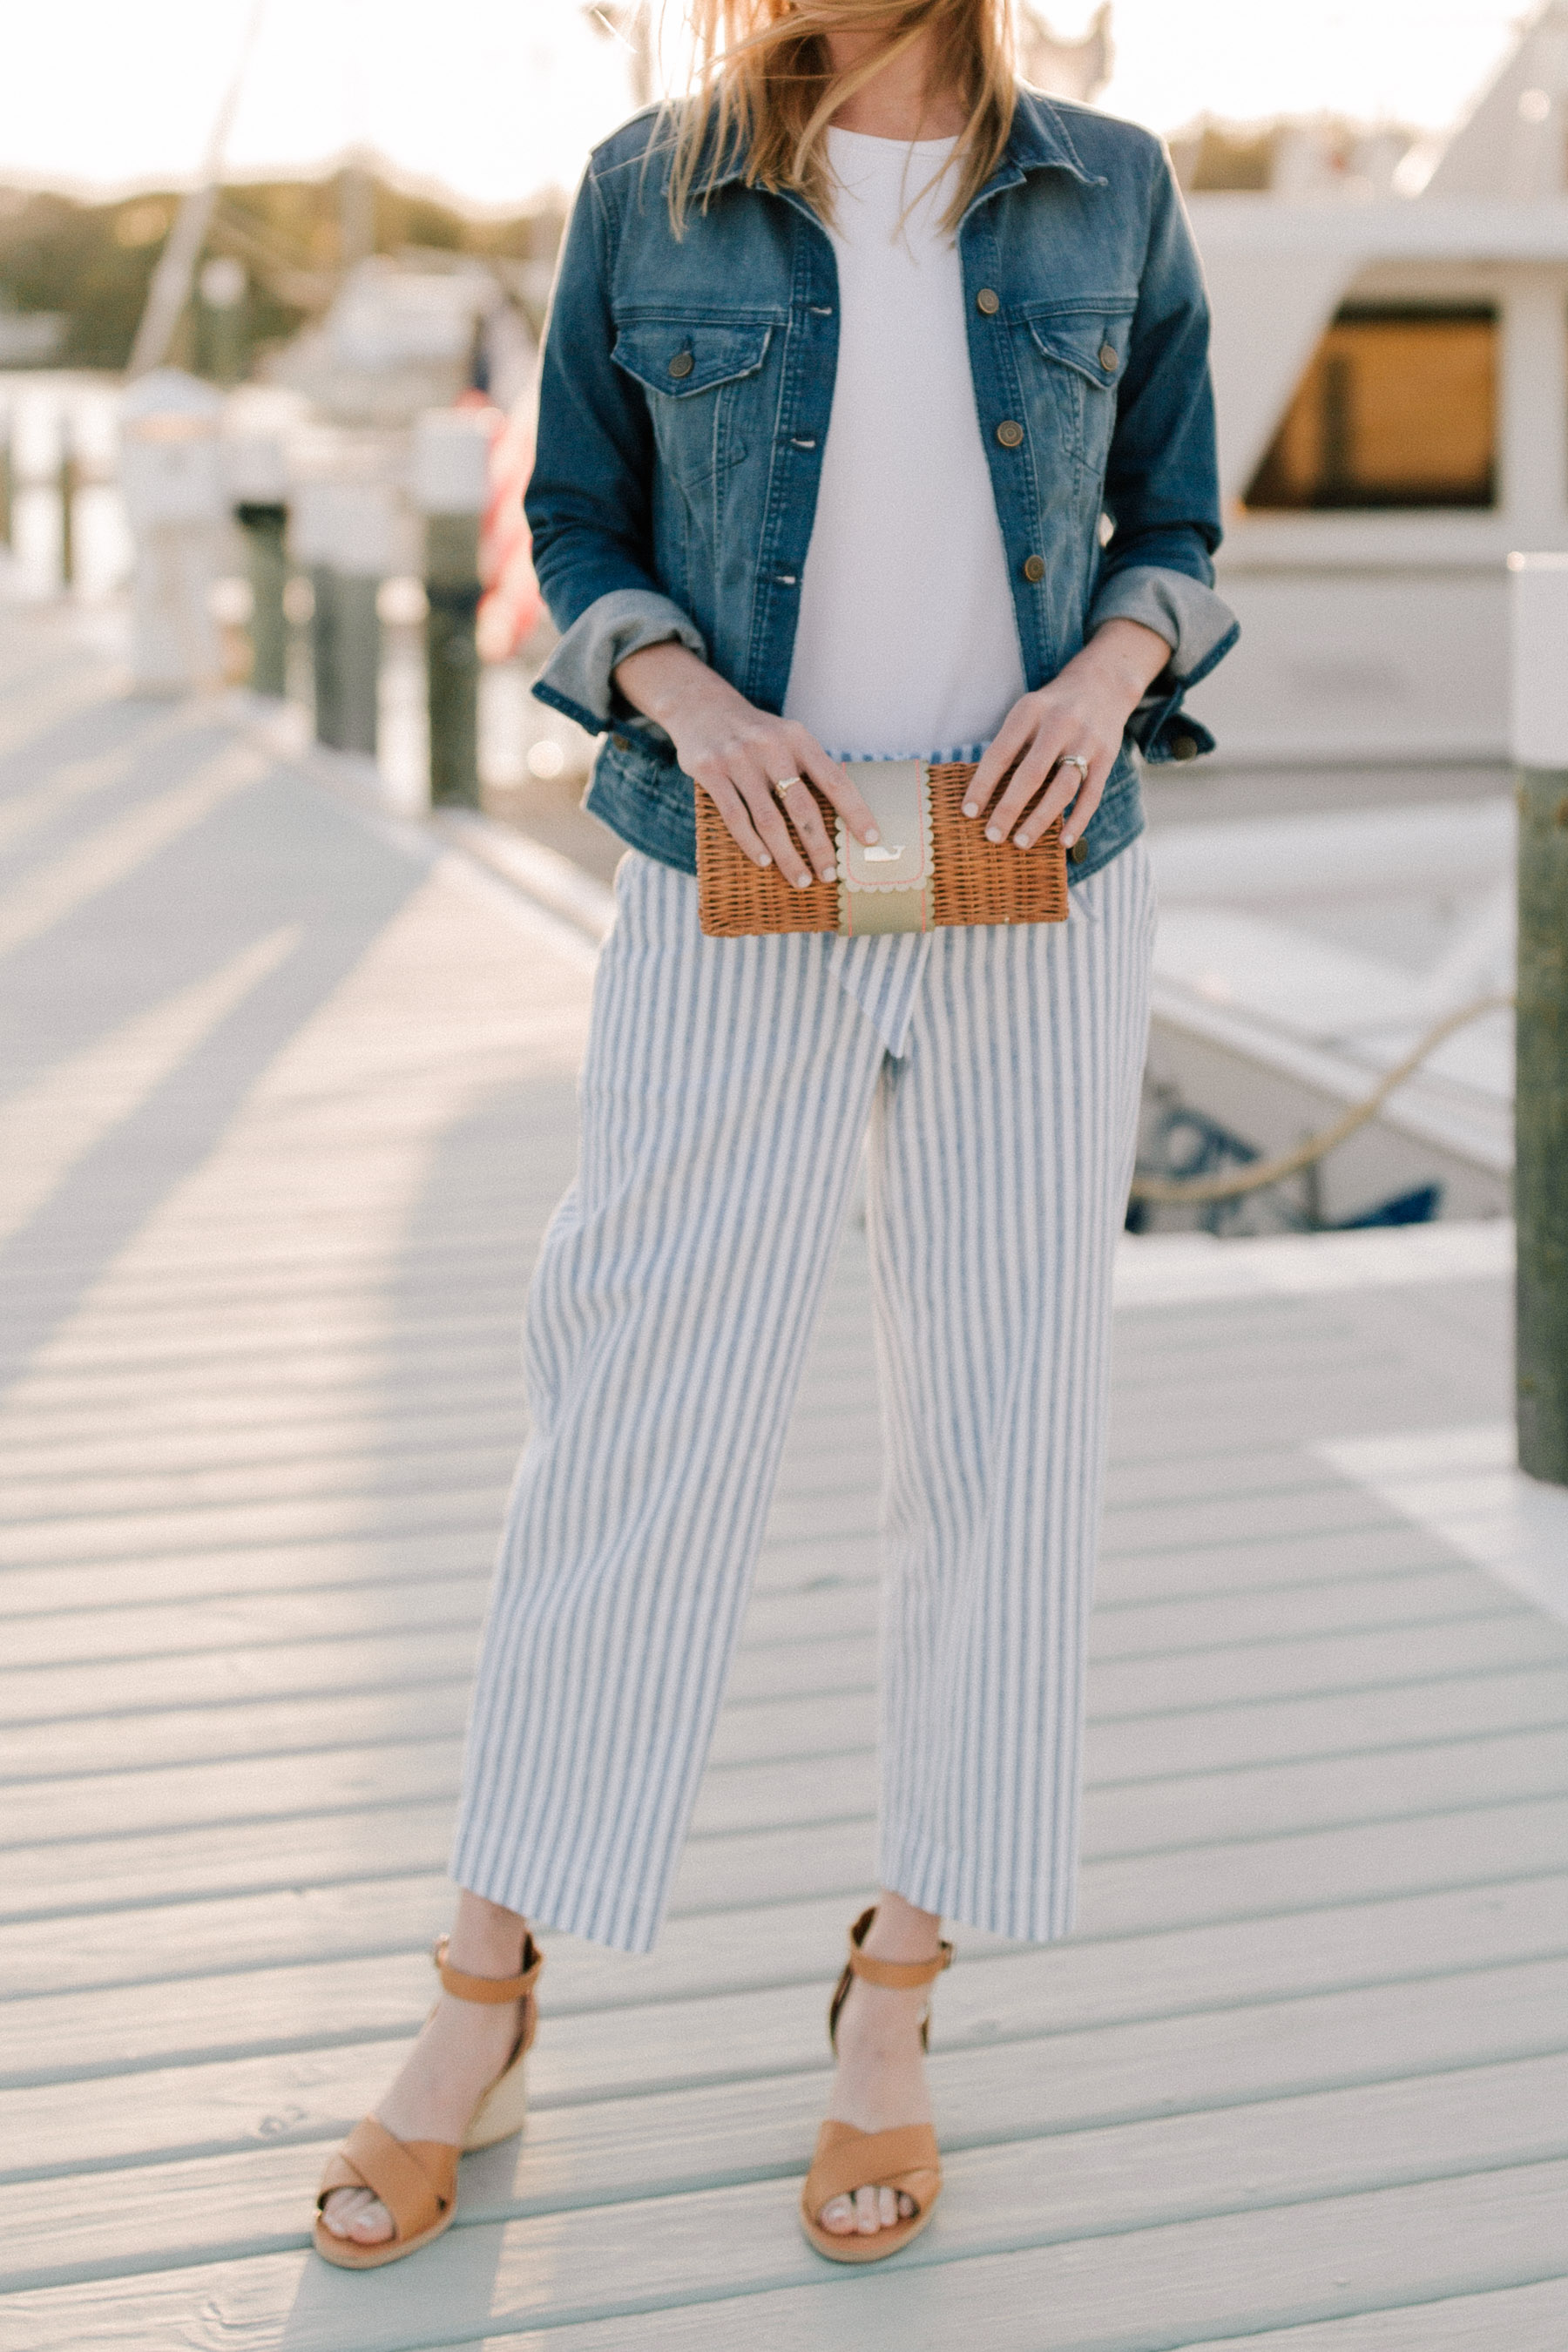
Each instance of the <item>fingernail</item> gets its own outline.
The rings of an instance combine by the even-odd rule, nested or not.
[[[796,887],[803,889],[809,888],[813,880],[808,872],[796,877]]]
[[[1064,831],[1062,837],[1063,848],[1070,848],[1076,837],[1072,833]]]
[[[1021,849],[1026,849],[1029,845],[1029,837],[1026,834],[1021,833],[1015,836],[1015,844]]]
[[[769,867],[772,863],[771,854],[764,850],[759,854],[757,861],[760,867]]]
[[[821,877],[825,883],[833,883],[837,877],[836,867],[830,865],[823,868]]]
[[[963,814],[967,818],[973,819],[978,815],[978,805],[972,802],[967,802],[963,804]]]
[[[879,840],[879,832],[873,826],[867,829],[862,836],[866,845],[875,845]]]
[[[986,829],[985,837],[988,842],[994,844],[999,844],[1003,837],[1001,830],[994,825]]]

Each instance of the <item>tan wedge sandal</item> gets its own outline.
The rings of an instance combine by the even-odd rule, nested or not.
[[[525,1935],[521,1974],[503,1980],[472,1976],[447,1965],[447,1937],[439,1937],[432,1954],[444,1990],[460,2000],[487,2005],[522,2000],[524,2005],[519,2038],[508,2063],[474,2110],[460,2145],[433,2141],[400,2141],[373,2116],[363,2118],[327,2165],[318,2195],[313,2240],[317,2252],[331,2264],[351,2269],[376,2267],[404,2258],[442,2234],[454,2220],[459,2156],[496,2144],[521,2130],[526,2112],[522,2066],[538,2022],[535,1987],[544,1961],[530,1935]],[[365,2187],[383,2203],[394,2222],[394,2236],[376,2244],[363,2244],[330,2231],[321,2212],[326,2200],[335,2189]]]
[[[862,2263],[884,2260],[910,2242],[930,2221],[942,2185],[940,2155],[933,2127],[922,2123],[867,2134],[842,2121],[828,2118],[821,2126],[812,2164],[802,2190],[800,2221],[808,2242],[821,2255],[839,2263]],[[836,2053],[837,2024],[855,1977],[889,1990],[911,1990],[931,1982],[952,1963],[953,1947],[942,1941],[937,1958],[922,1963],[890,1963],[869,1958],[861,1948],[875,1915],[875,1906],[866,1910],[850,1930],[847,1959],[827,2012],[830,2045]],[[872,2234],[836,2234],[824,2228],[819,2216],[834,2199],[867,2186],[886,2186],[913,2201],[914,2214]],[[928,2046],[929,2004],[920,2027],[922,2050]]]

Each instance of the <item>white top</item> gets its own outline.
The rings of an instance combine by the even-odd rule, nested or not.
[[[837,377],[816,515],[801,586],[801,608],[784,715],[804,722],[831,752],[892,758],[949,752],[988,740],[1026,687],[1006,563],[975,406],[968,358],[961,268],[955,242],[938,224],[952,193],[945,170],[956,141],[908,143],[829,129],[827,156],[837,181],[833,236],[841,294]],[[919,198],[900,229],[898,222],[911,196]]]

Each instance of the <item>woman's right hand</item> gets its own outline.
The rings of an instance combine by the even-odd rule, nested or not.
[[[826,883],[837,879],[836,854],[816,801],[801,779],[810,778],[864,845],[875,844],[879,836],[870,810],[842,766],[828,757],[805,727],[758,709],[687,647],[672,641],[647,647],[624,658],[613,676],[626,699],[662,726],[671,738],[680,767],[709,794],[731,835],[759,867],[776,863],[782,875],[800,888],[809,887],[815,871]],[[774,786],[792,779],[782,796]]]

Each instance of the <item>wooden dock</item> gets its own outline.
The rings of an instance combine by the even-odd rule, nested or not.
[[[933,2077],[950,2185],[936,2225],[886,2271],[836,2273],[801,2242],[793,2207],[828,2080],[822,2010],[872,1855],[878,1444],[862,1235],[850,1229],[799,1404],[745,1639],[665,1939],[636,1962],[552,1937],[527,2137],[465,2165],[459,2227],[415,2263],[363,2277],[330,2271],[307,2249],[306,2216],[323,2151],[374,2097],[427,2003],[467,1682],[497,1522],[521,1433],[517,1326],[531,1255],[573,1163],[573,1087],[592,974],[592,943],[425,832],[386,824],[264,737],[243,707],[124,700],[111,652],[54,616],[0,612],[0,1580],[5,1869],[0,1877],[0,2345],[20,2352],[1560,2352],[1568,2339],[1568,1631],[1503,1582],[1353,1447],[1415,1445],[1428,1479],[1507,1419],[1507,1279],[1499,1231],[1276,1244],[1132,1244],[1119,1320],[1116,1424],[1092,1682],[1081,1932],[1046,1952],[966,1935],[937,2000]]]

